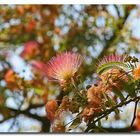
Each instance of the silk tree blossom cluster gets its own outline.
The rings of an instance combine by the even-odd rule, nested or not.
[[[125,55],[119,56],[121,55],[111,54],[113,55],[106,56],[100,61],[99,62],[97,68],[97,73],[101,73],[109,69],[110,71],[110,68],[114,68],[121,69],[126,71],[128,68],[127,64],[125,63],[124,63],[126,56]]]
[[[54,57],[45,65],[42,63],[35,62],[33,63],[34,67],[35,67],[40,70],[47,76],[49,80],[56,81],[60,82],[61,86],[64,86],[65,83],[73,77],[75,76],[75,74],[78,70],[83,61],[83,59],[81,55],[74,53],[70,52],[67,52],[63,53]]]
[[[134,79],[136,79],[136,80],[140,78],[140,65],[139,63],[138,67],[133,70]]]
[[[113,54],[111,55],[110,55],[106,57],[105,56],[101,62],[99,62],[97,70],[99,71],[96,71],[100,74],[99,76],[102,80],[105,84],[106,82],[106,87],[108,90],[112,88],[113,86],[119,89],[121,88],[121,85],[120,80],[127,82],[128,82],[129,78],[127,74],[127,73],[129,70],[129,69],[126,63],[125,64],[125,60],[126,56],[122,55],[124,56],[120,56],[118,55]]]
[[[114,62],[124,62],[126,56],[125,55],[119,56],[121,55],[112,54],[108,56],[106,56],[100,61],[99,62],[98,66],[99,64],[99,66],[107,63]]]
[[[90,117],[96,116],[97,113],[101,111],[103,111],[105,104],[107,100],[107,97],[112,98],[110,99],[114,100],[115,95],[111,96],[110,94],[114,87],[115,88],[118,90],[122,90],[121,81],[128,82],[129,77],[128,76],[126,71],[129,69],[125,63],[124,64],[125,56],[114,55],[114,54],[112,55],[105,57],[100,61],[99,62],[97,67],[97,71],[99,74],[100,80],[96,85],[92,85],[91,88],[89,88],[87,92],[88,104],[85,108],[82,114],[83,118],[84,116],[85,121],[88,121]],[[105,97],[102,97],[103,96]]]
[[[47,117],[50,121],[52,125],[52,132],[64,132],[72,129],[78,127],[83,120],[87,123],[87,131],[94,126],[99,127],[94,123],[107,116],[114,111],[117,115],[119,112],[118,107],[125,105],[131,101],[138,101],[139,97],[137,97],[137,91],[139,87],[140,83],[140,66],[136,64],[138,63],[138,59],[134,57],[128,56],[122,56],[114,54],[105,57],[100,61],[98,62],[97,71],[96,71],[98,75],[100,80],[95,84],[87,86],[87,88],[81,87],[81,81],[77,80],[77,72],[79,76],[80,74],[79,69],[83,61],[83,59],[81,55],[77,53],[69,52],[65,52],[54,57],[46,64],[37,61],[33,63],[33,66],[41,72],[46,76],[47,76],[50,81],[55,81],[59,82],[62,89],[65,94],[61,95],[61,99],[57,99],[51,100],[46,103],[46,107]],[[67,124],[64,123],[65,115],[63,115],[68,113],[66,112],[70,112],[73,114],[77,113],[77,117],[70,122],[66,130]],[[127,91],[127,98],[124,94],[123,91]],[[65,87],[71,87],[67,89],[69,90],[64,90]],[[118,102],[118,98],[120,101],[122,102]],[[93,126],[91,125],[93,122]],[[127,100],[130,99],[130,101]]]
[[[82,58],[81,55],[75,53],[67,52],[56,56],[57,57],[54,57],[48,62],[46,72],[47,75],[50,80],[59,80],[57,81],[62,82],[68,79],[69,79],[74,76],[75,72],[76,73],[82,62]]]

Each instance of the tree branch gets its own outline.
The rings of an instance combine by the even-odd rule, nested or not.
[[[133,123],[134,123],[136,117],[136,113],[137,107],[139,101],[138,99],[135,103],[134,113],[132,121],[130,127],[130,132],[132,128],[133,127]]]
[[[28,108],[25,110],[17,110],[12,108],[4,107],[4,110],[7,110],[11,112],[10,114],[13,114],[7,117],[1,121],[0,122],[0,123],[4,123],[3,122],[12,118],[14,118],[21,114],[22,114],[29,117],[37,120],[41,122],[42,124],[42,128],[41,132],[49,132],[50,128],[50,122],[45,115],[44,117],[40,116],[39,116],[35,114],[30,113],[30,110],[34,108],[41,107],[45,106],[42,104],[38,104],[40,105],[30,105],[29,108]]]
[[[118,22],[117,27],[118,27],[116,31],[115,29],[114,35],[109,39],[111,40],[107,40],[106,43],[106,44],[103,49],[101,53],[99,54],[98,59],[104,58],[102,57],[108,53],[107,51],[113,44],[115,40],[121,32],[121,31],[124,27],[126,21],[128,17],[130,12],[129,13],[127,9],[126,8],[125,15],[123,18],[119,19],[123,21],[122,22]]]
[[[131,102],[136,101],[138,102],[140,100],[140,96],[139,96],[132,98],[128,100],[126,99],[128,98],[123,99],[125,100],[123,101],[117,105],[111,108],[112,109],[107,109],[107,110],[100,113],[95,117],[99,116],[96,120],[92,122],[93,121],[90,121],[86,130],[84,131],[87,132],[91,129],[92,129],[94,124],[100,120],[108,115],[112,112],[119,107],[121,107],[125,105],[126,105]],[[92,119],[94,117],[93,115]]]

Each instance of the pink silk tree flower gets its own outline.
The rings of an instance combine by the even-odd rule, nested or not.
[[[98,73],[101,80],[105,83],[106,83],[106,87],[108,90],[112,90],[113,87],[115,87],[120,90],[122,89],[122,86],[121,81],[128,82],[129,78],[127,74],[127,73],[129,69],[128,65],[125,62],[125,58],[127,57],[123,55],[121,56],[116,54],[112,54],[112,55],[107,56],[102,59],[99,63],[98,65],[97,72]]]
[[[121,69],[125,71],[128,70],[128,66],[125,62],[125,60],[126,56],[124,55],[121,56],[116,54],[111,54],[113,55],[106,56],[100,61],[99,62],[97,68],[97,72],[98,74],[102,74],[104,72],[109,70],[113,68]]]
[[[39,54],[40,50],[39,52],[39,46],[40,46],[38,42],[34,40],[30,40],[32,41],[28,41],[24,44],[24,48],[21,54],[20,55],[21,57],[25,59],[29,59]]]
[[[83,61],[83,60],[82,56],[76,53],[70,52],[65,52],[61,54],[60,54],[55,57],[52,58],[46,65],[39,63],[33,63],[34,68],[35,67],[42,72],[47,76],[49,80],[57,81],[61,83],[61,85],[64,81],[64,83],[68,80],[73,77],[78,70],[78,69],[82,63]]]
[[[110,54],[112,55],[105,56],[100,62],[100,64],[104,64],[110,62],[124,62],[124,60],[126,56],[124,55]]]

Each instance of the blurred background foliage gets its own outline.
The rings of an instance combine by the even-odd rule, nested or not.
[[[41,75],[31,68],[31,61],[36,60],[47,63],[49,59],[55,55],[64,51],[70,51],[79,52],[86,60],[80,70],[85,87],[96,82],[97,76],[95,72],[97,62],[105,55],[114,53],[123,54],[128,54],[133,55],[140,59],[140,30],[139,26],[140,22],[140,7],[137,5],[0,5],[0,132],[49,132],[50,127],[50,123],[47,119],[44,106],[47,100],[56,98],[61,92],[61,90],[57,84],[52,83],[48,83],[47,79],[41,76]],[[114,117],[114,114],[110,114],[109,121],[103,120],[102,124],[108,131],[126,131],[132,119],[131,112],[134,107],[133,102],[125,107],[123,112],[118,117]],[[140,130],[140,122],[138,118],[134,130]],[[74,130],[74,132],[82,131],[82,125],[78,130]]]

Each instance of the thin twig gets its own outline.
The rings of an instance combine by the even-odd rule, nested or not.
[[[71,121],[66,124],[65,123],[65,127],[71,123],[79,117],[79,115],[83,112],[79,112],[77,115],[77,116],[70,120]]]
[[[9,132],[11,130],[16,123],[17,119],[17,115],[14,119],[13,117],[13,121],[11,125],[8,130]],[[21,108],[24,103],[24,98],[18,108],[19,113],[20,112]]]
[[[132,128],[136,117],[137,106],[139,101],[138,99],[135,103],[134,113],[132,121],[130,127],[130,132]]]

